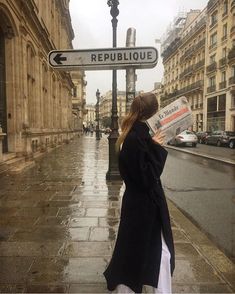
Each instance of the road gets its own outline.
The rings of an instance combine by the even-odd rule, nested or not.
[[[229,257],[235,258],[235,167],[224,163],[200,157],[174,150],[168,149],[169,154],[162,178],[163,183],[167,197],[170,199],[206,233]],[[235,152],[226,148],[218,148],[210,146],[199,145],[200,150],[211,150],[215,152],[231,152],[231,155]]]

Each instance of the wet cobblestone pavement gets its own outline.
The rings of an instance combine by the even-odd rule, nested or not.
[[[105,177],[108,166],[108,149],[106,137],[97,142],[94,137],[85,136],[75,139],[69,144],[57,148],[38,161],[36,166],[27,171],[15,176],[1,176],[0,182],[0,291],[16,293],[107,293],[103,272],[110,258],[114,245],[120,214],[121,196],[124,190],[123,182],[106,182]],[[178,293],[231,293],[234,286],[235,276],[234,265],[175,207],[173,203],[169,202],[170,211],[176,249],[176,268],[173,280],[173,292]],[[146,287],[145,292],[150,292]]]

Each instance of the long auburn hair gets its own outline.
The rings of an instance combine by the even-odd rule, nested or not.
[[[116,143],[116,150],[118,151],[120,148],[120,146],[124,141],[127,135],[136,121],[139,121],[146,120],[156,113],[158,109],[158,102],[156,97],[155,94],[154,94],[150,92],[146,92],[148,93],[143,93],[134,98],[130,108],[130,111],[124,118],[121,125],[121,130],[122,132],[118,139]]]

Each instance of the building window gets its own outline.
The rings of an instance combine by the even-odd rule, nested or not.
[[[221,82],[225,82],[226,80],[226,72],[225,71],[221,73]]]
[[[215,33],[211,35],[210,38],[210,47],[212,48],[216,46],[217,42],[217,33]]]
[[[235,108],[235,94],[233,94],[231,98],[231,108]]]
[[[226,94],[222,95],[220,95],[219,98],[218,107],[218,111],[225,111],[226,105]]]
[[[222,49],[222,58],[225,58],[227,54],[227,48],[226,47]]]
[[[223,25],[223,35],[222,40],[225,40],[227,37],[227,23]]]
[[[209,85],[210,87],[215,86],[216,82],[215,81],[215,76],[213,76],[209,78]]]
[[[228,0],[225,0],[223,4],[223,16],[227,14],[228,12]]]
[[[207,111],[209,112],[213,112],[217,111],[217,96],[209,98],[208,97],[207,104],[208,104],[207,107]]]
[[[211,26],[210,24],[211,27],[215,25],[217,23],[218,15],[217,11],[215,12],[211,15]]]
[[[235,77],[235,66],[234,64],[231,68],[231,76],[234,77]]]
[[[215,61],[216,54],[212,55],[210,57],[210,64],[214,63]]]

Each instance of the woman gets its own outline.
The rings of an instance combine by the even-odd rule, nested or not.
[[[121,215],[117,238],[112,258],[104,274],[107,281],[107,287],[111,291],[116,289],[117,293],[141,293],[143,285],[148,285],[153,287],[153,293],[171,293],[171,277],[173,273],[175,265],[175,259],[173,239],[168,209],[163,189],[161,184],[160,177],[163,170],[167,155],[167,151],[162,147],[164,136],[160,132],[151,137],[149,133],[149,129],[145,121],[157,112],[158,108],[157,100],[154,94],[150,93],[146,93],[140,95],[135,98],[131,106],[130,112],[123,121],[122,128],[122,133],[117,142],[118,149],[122,145],[119,155],[119,168],[121,176],[125,183],[126,187],[122,201]]]

